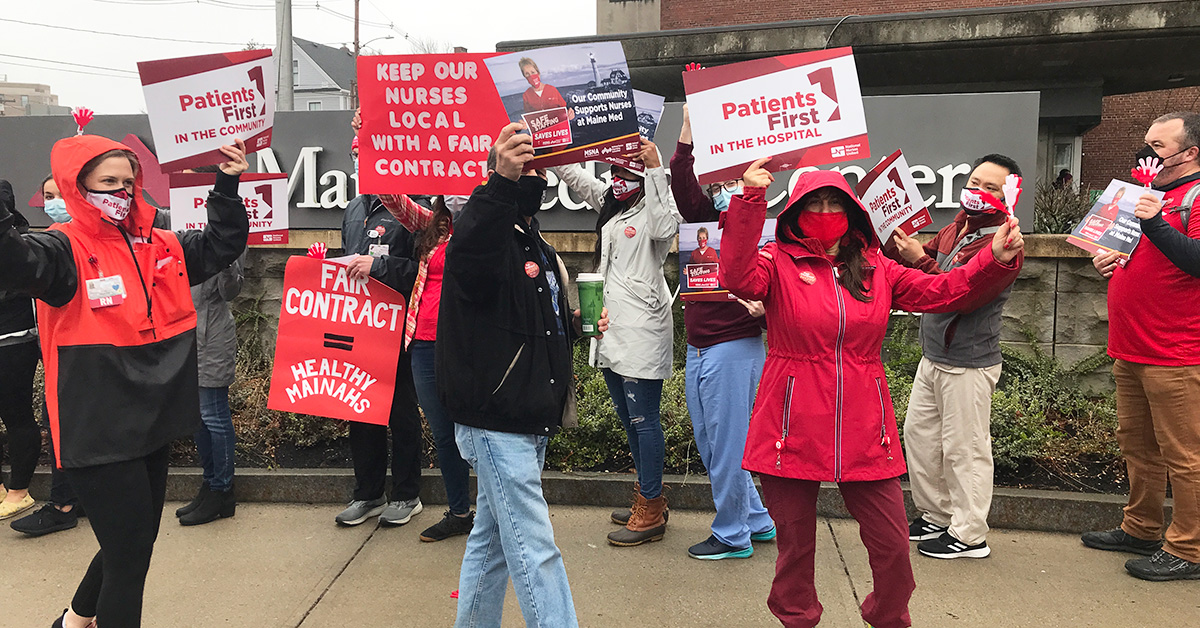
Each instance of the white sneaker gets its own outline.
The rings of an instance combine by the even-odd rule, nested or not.
[[[355,500],[350,502],[347,508],[346,508],[334,518],[337,524],[345,526],[355,526],[364,522],[368,519],[379,515],[384,511],[387,505],[386,498],[381,496],[380,498],[368,501],[364,500]]]
[[[416,515],[422,512],[423,506],[419,497],[406,501],[393,501],[387,504],[380,515],[380,523],[389,526],[400,526],[407,523]]]

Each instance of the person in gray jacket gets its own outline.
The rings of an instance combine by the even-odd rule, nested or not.
[[[236,507],[233,489],[235,458],[235,436],[229,404],[229,386],[234,382],[237,345],[236,326],[229,304],[241,291],[243,284],[243,269],[245,257],[245,253],[229,267],[191,290],[197,316],[197,339],[200,393],[201,425],[194,438],[203,468],[203,482],[193,502],[175,511],[181,525],[190,526],[208,523],[217,519],[234,516]]]
[[[558,167],[554,171],[583,202],[599,213],[596,229],[598,239],[594,260],[596,272],[604,276],[603,298],[609,313],[610,327],[601,339],[593,340],[592,359],[602,369],[617,413],[625,427],[638,478],[633,504],[627,516],[623,512],[613,513],[612,521],[626,526],[607,535],[611,545],[634,546],[664,538],[667,506],[662,483],[665,447],[659,412],[663,383],[673,372],[673,324],[670,291],[662,270],[682,220],[676,206],[656,145],[644,139],[636,159],[646,167],[644,175],[616,166],[612,167],[612,184],[607,185],[578,166]]]

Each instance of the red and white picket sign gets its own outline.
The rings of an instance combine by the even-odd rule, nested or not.
[[[288,243],[289,211],[287,199],[287,173],[244,173],[240,176],[239,195],[243,198],[250,224],[248,245],[283,244]],[[186,173],[171,173],[170,178],[171,229],[176,231],[203,229],[207,223],[207,198],[215,182],[216,174]]]
[[[856,187],[856,192],[867,209],[873,228],[881,242],[886,243],[897,229],[910,236],[922,227],[932,224],[932,218],[903,154],[897,150],[879,163],[865,175]]]

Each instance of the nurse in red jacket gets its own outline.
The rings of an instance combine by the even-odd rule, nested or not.
[[[935,276],[904,267],[882,255],[864,209],[840,173],[819,171],[801,175],[778,222],[775,242],[757,250],[766,212],[765,190],[774,177],[763,168],[770,158],[754,162],[744,175],[745,191],[731,200],[723,236],[719,281],[742,299],[763,301],[766,311],[769,349],[746,441],[743,468],[760,475],[767,507],[778,528],[779,554],[768,606],[786,628],[809,628],[818,624],[822,610],[814,588],[815,504],[821,481],[836,482],[868,551],[876,590],[862,601],[862,618],[876,628],[903,628],[911,625],[907,604],[915,587],[910,563],[907,522],[899,478],[906,469],[880,355],[892,308],[924,312],[956,311],[967,303],[1003,290],[1019,270],[1013,260],[1024,246],[1015,218],[1001,227],[992,245],[963,267]]]
[[[51,154],[52,172],[72,220],[41,233],[19,234],[6,210],[0,209],[0,290],[21,291],[36,298],[45,375],[46,400],[56,456],[87,515],[100,546],[67,611],[54,622],[54,628],[137,628],[141,623],[142,597],[163,507],[171,441],[193,434],[200,423],[195,311],[189,289],[231,265],[246,249],[248,218],[238,191],[238,176],[247,169],[244,143],[220,148],[227,158],[207,201],[209,222],[203,231],[174,232],[152,228],[156,210],[143,201],[141,168],[134,153],[126,146],[101,136],[77,136],[56,142]]]

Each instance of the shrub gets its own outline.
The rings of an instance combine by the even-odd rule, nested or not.
[[[1087,213],[1093,204],[1091,192],[1072,187],[1057,188],[1050,184],[1042,182],[1037,185],[1034,198],[1035,208],[1034,233],[1053,234],[1070,233]]]

